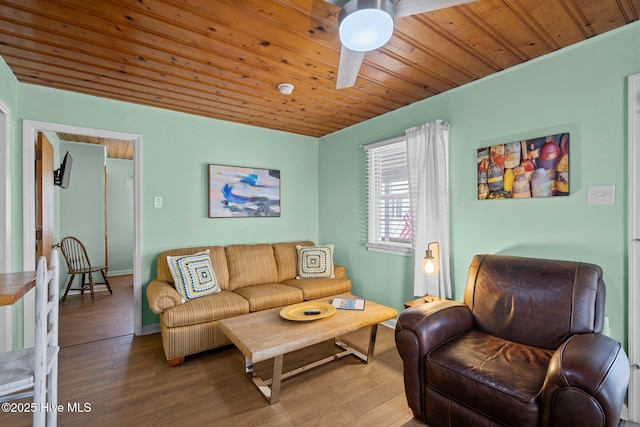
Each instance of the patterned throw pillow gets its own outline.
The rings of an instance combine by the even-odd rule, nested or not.
[[[178,291],[182,299],[183,303],[189,300],[206,295],[212,294],[220,291],[212,265],[208,250],[191,255],[185,256],[167,256],[167,262],[173,278],[175,287]]]
[[[298,258],[297,279],[310,278],[334,278],[334,266],[333,261],[334,245],[316,246],[303,246],[297,245]]]

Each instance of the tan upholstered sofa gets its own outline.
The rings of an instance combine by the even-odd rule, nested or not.
[[[334,266],[334,278],[318,278],[296,279],[298,259],[297,245],[314,246],[312,241],[284,243],[199,247],[168,250],[160,254],[157,259],[157,277],[148,284],[146,293],[149,306],[153,312],[160,315],[160,327],[165,355],[171,366],[182,364],[185,356],[226,345],[231,343],[218,327],[219,320],[261,310],[283,306],[351,291],[351,282],[346,276],[346,269],[341,266]],[[193,254],[207,249],[210,251],[211,263],[221,291],[184,302],[175,287],[166,256],[180,256]]]

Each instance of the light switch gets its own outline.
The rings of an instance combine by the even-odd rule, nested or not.
[[[587,191],[587,205],[613,205],[615,202],[615,185],[601,185],[597,186],[588,186]]]
[[[159,196],[155,196],[154,199],[154,208],[162,208],[163,204],[163,198]]]

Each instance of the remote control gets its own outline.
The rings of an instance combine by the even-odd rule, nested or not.
[[[316,315],[321,313],[321,311],[317,309],[313,309],[309,310],[305,310],[304,313],[306,315]]]

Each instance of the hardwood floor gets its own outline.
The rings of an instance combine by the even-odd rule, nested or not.
[[[232,346],[187,357],[183,365],[171,368],[164,357],[160,335],[132,336],[132,286],[130,276],[110,279],[114,293],[99,292],[93,305],[89,296],[70,296],[61,308],[60,329],[59,400],[62,410],[58,416],[58,425],[63,426],[296,426],[425,426],[413,418],[405,400],[400,358],[395,348],[393,329],[379,327],[374,363],[367,365],[349,356],[283,381],[279,403],[270,406],[244,374],[244,360],[242,354]],[[311,357],[316,358],[323,353],[333,351],[332,343],[325,343],[285,358],[285,365],[294,366]],[[0,425],[31,426],[31,413],[15,414],[0,412]],[[365,347],[368,337],[368,329],[344,336],[361,348]],[[269,373],[268,363],[257,366],[257,370]]]
[[[113,295],[109,294],[104,285],[96,285],[95,302],[91,303],[90,295],[86,290],[84,295],[70,293],[64,303],[60,305],[59,331],[59,343],[61,347],[66,347],[120,336],[133,334],[133,288],[132,275],[110,277],[109,281],[113,291]],[[80,279],[76,278],[76,286]]]

